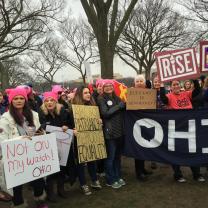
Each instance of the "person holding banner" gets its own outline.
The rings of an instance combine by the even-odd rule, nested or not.
[[[114,85],[113,80],[103,80],[103,94],[98,97],[98,103],[100,111],[101,117],[103,120],[103,127],[105,142],[106,142],[107,158],[105,161],[105,165],[106,179],[107,184],[106,185],[116,189],[120,188],[126,184],[124,180],[121,177],[121,151],[123,138],[124,134],[123,129],[124,128],[123,123],[124,118],[123,113],[126,107],[125,103],[121,101],[121,100],[114,92]]]
[[[135,168],[136,176],[139,181],[145,181],[147,180],[147,176],[151,174],[152,174],[152,172],[145,169],[145,162],[144,160],[136,159],[135,160]],[[135,88],[146,88],[146,80],[144,76],[142,75],[137,75],[135,78],[134,82],[135,86]]]
[[[46,125],[49,125],[58,127],[62,127],[63,131],[67,131],[67,130],[72,124],[70,123],[71,121],[69,114],[64,108],[61,104],[58,103],[58,96],[56,93],[52,92],[47,92],[43,93],[43,103],[40,109],[39,113],[39,117],[41,125],[43,129],[46,129]],[[58,173],[53,174],[49,176],[47,176],[46,181],[46,187],[48,200],[52,202],[57,202],[57,198],[54,192],[54,188],[55,182],[57,185],[57,192],[59,196],[63,198],[67,198],[67,195],[65,190],[64,189],[64,180],[66,171],[66,167],[60,166],[61,171]]]
[[[92,193],[87,184],[85,173],[85,167],[87,164],[88,171],[92,181],[91,186],[92,188],[97,189],[101,189],[102,187],[97,177],[96,170],[96,161],[93,161],[85,163],[78,163],[78,154],[77,141],[75,136],[74,143],[74,148],[75,152],[74,152],[77,163],[76,165],[77,167],[77,172],[80,184],[82,190],[85,195],[91,195]],[[72,101],[72,104],[79,105],[84,105],[91,106],[96,105],[96,104],[91,95],[89,88],[85,86],[80,86],[82,87],[77,88],[74,98]],[[75,123],[74,126],[75,128]],[[76,128],[75,131],[76,132]],[[75,134],[76,137],[76,133]]]
[[[173,109],[177,110],[182,109],[193,109],[192,100],[198,96],[201,90],[200,91],[200,86],[197,80],[193,80],[194,87],[193,91],[181,91],[181,89],[180,82],[177,80],[173,80],[171,83],[171,93],[170,93],[166,95],[164,87],[163,83],[162,85],[161,83],[160,96],[164,104],[166,104],[168,109]],[[182,183],[186,182],[186,179],[184,178],[179,165],[177,165],[173,164],[172,167],[174,171],[174,177],[176,181]],[[204,177],[200,174],[200,167],[189,167],[191,168],[194,180],[201,182],[205,181]]]
[[[98,79],[97,81],[96,79],[96,89],[97,90],[93,91],[92,96],[98,106],[98,100],[97,100],[100,94],[101,95],[103,92],[103,81],[102,79]],[[97,173],[100,177],[104,177],[105,176],[104,167],[104,160],[97,160]]]
[[[29,136],[34,136],[36,132],[40,126],[38,115],[37,113],[31,110],[28,106],[27,102],[28,100],[26,91],[23,89],[8,89],[6,91],[9,97],[9,112],[4,113],[0,120],[0,125],[3,130],[0,134],[0,142],[11,139],[15,139],[16,137],[28,135]],[[46,195],[44,191],[45,184],[43,178],[31,182],[32,188],[33,186],[34,197],[38,208],[46,208],[48,207],[45,202]],[[24,200],[22,191],[23,187],[22,185],[13,188],[13,197],[12,199],[14,207],[19,208],[26,208],[27,206]]]

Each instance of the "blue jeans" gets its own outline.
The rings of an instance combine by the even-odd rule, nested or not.
[[[77,172],[80,184],[82,186],[88,184],[86,183],[85,170],[85,164],[77,164]],[[94,161],[86,163],[87,165],[88,171],[91,178],[92,182],[95,182],[97,180],[96,169],[96,163],[97,162]]]
[[[106,140],[107,160],[106,158],[105,162],[105,170],[107,183],[111,185],[112,184],[117,181],[121,178],[121,138],[117,138],[119,139],[112,139]]]

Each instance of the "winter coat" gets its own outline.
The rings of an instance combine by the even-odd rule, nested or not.
[[[70,128],[72,128],[72,123],[71,125],[72,119],[70,117],[69,113],[65,110],[63,106],[59,104],[57,104],[57,114],[54,114],[54,118],[50,113],[45,112],[42,108],[40,108],[39,113],[39,117],[42,129],[46,129],[46,125],[56,126],[57,127],[68,126]]]
[[[20,136],[17,127],[17,125],[13,118],[9,112],[7,112],[3,114],[0,120],[0,126],[3,130],[2,134],[1,132],[0,135],[0,145],[1,143],[1,142],[6,140],[13,139]],[[12,194],[12,190],[7,190],[5,180],[3,166],[3,162],[4,161],[0,160],[0,186],[2,190],[7,192],[11,194]],[[38,115],[36,112],[32,111],[33,114],[34,124],[37,130],[40,126],[40,124],[39,120]],[[1,150],[0,152],[0,157],[1,155]]]
[[[104,94],[98,97],[98,104],[102,120],[103,120],[103,130],[105,139],[114,139],[121,138],[123,135],[123,131],[124,127],[123,125],[124,117],[123,112],[125,109],[125,105],[118,96],[115,95],[111,96],[107,94],[104,93]]]
[[[0,135],[0,143],[5,140],[13,139],[20,136],[17,127],[17,125],[13,118],[9,112],[7,112],[3,114],[0,120],[0,126],[3,130],[2,134],[1,132]],[[32,111],[33,114],[34,124],[37,130],[40,126],[40,124],[38,114],[36,112]]]

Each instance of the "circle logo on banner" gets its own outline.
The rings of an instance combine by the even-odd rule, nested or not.
[[[110,100],[108,100],[107,103],[108,106],[112,106],[113,104],[114,103]]]
[[[156,121],[151,119],[145,118],[143,119],[137,120],[134,125],[133,130],[133,135],[136,142],[141,146],[147,148],[155,148],[160,146],[163,140],[163,130],[161,125]],[[143,126],[147,128],[154,128],[155,131],[154,138],[146,138],[142,137],[141,128],[141,126]]]

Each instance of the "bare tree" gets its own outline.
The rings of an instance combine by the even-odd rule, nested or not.
[[[84,66],[84,62],[86,62],[90,60],[90,58],[95,58],[96,56],[97,55],[93,55],[93,49],[92,45],[94,37],[93,36],[90,31],[89,26],[83,21],[85,20],[79,19],[79,20],[67,18],[65,22],[64,23],[60,25],[60,32],[64,39],[64,49],[65,49],[61,55],[62,60],[69,65],[75,69],[80,72],[81,75],[84,83],[86,82],[86,70]]]
[[[177,13],[172,11],[170,7],[166,4],[164,0],[146,0],[144,4],[137,7],[132,14],[130,19],[121,36],[117,48],[117,52],[120,58],[127,64],[133,68],[138,75],[145,71],[146,78],[149,79],[150,77],[150,72],[151,68],[155,61],[154,52],[163,50],[169,48],[173,48],[177,46],[184,38],[187,34],[185,30],[185,22],[183,18]]]
[[[42,0],[0,0],[0,53],[0,61],[5,60],[9,58],[17,55],[28,49],[34,49],[38,45],[42,43],[40,39],[42,38],[43,34],[48,30],[49,20],[54,19],[62,7],[64,1]]]
[[[179,0],[178,4],[181,6],[183,6],[184,10],[188,11],[184,14],[184,15],[187,20],[189,20],[189,21],[191,25],[191,30],[193,34],[192,40],[192,44],[198,44],[198,41],[204,38],[208,39],[208,25],[207,27],[208,21],[208,1],[206,0],[185,0],[181,2]]]
[[[63,60],[61,59],[59,54],[62,52],[62,47],[63,47],[59,41],[58,40],[48,39],[45,43],[45,44],[40,47],[38,52],[35,53],[30,55],[30,60],[28,64],[34,71],[37,75],[39,77],[41,77],[47,81],[52,85],[54,81],[54,77],[58,70],[59,70],[64,67],[65,64]]]
[[[101,70],[101,74],[102,78],[113,78],[113,61],[115,52],[115,48],[120,35],[121,34],[130,15],[138,1],[138,0],[121,1],[117,0],[81,0],[82,5],[88,18],[88,20],[93,29],[97,42],[100,56]],[[117,22],[117,17],[119,13],[119,5],[122,1],[125,5],[126,11],[120,21],[121,22]]]
[[[10,87],[16,87],[16,86],[24,84],[28,82],[32,82],[33,80],[32,76],[29,73],[25,67],[22,63],[22,62],[19,58],[11,59],[1,62],[1,66],[3,69],[2,77],[1,82],[3,84],[2,88],[4,89]]]

